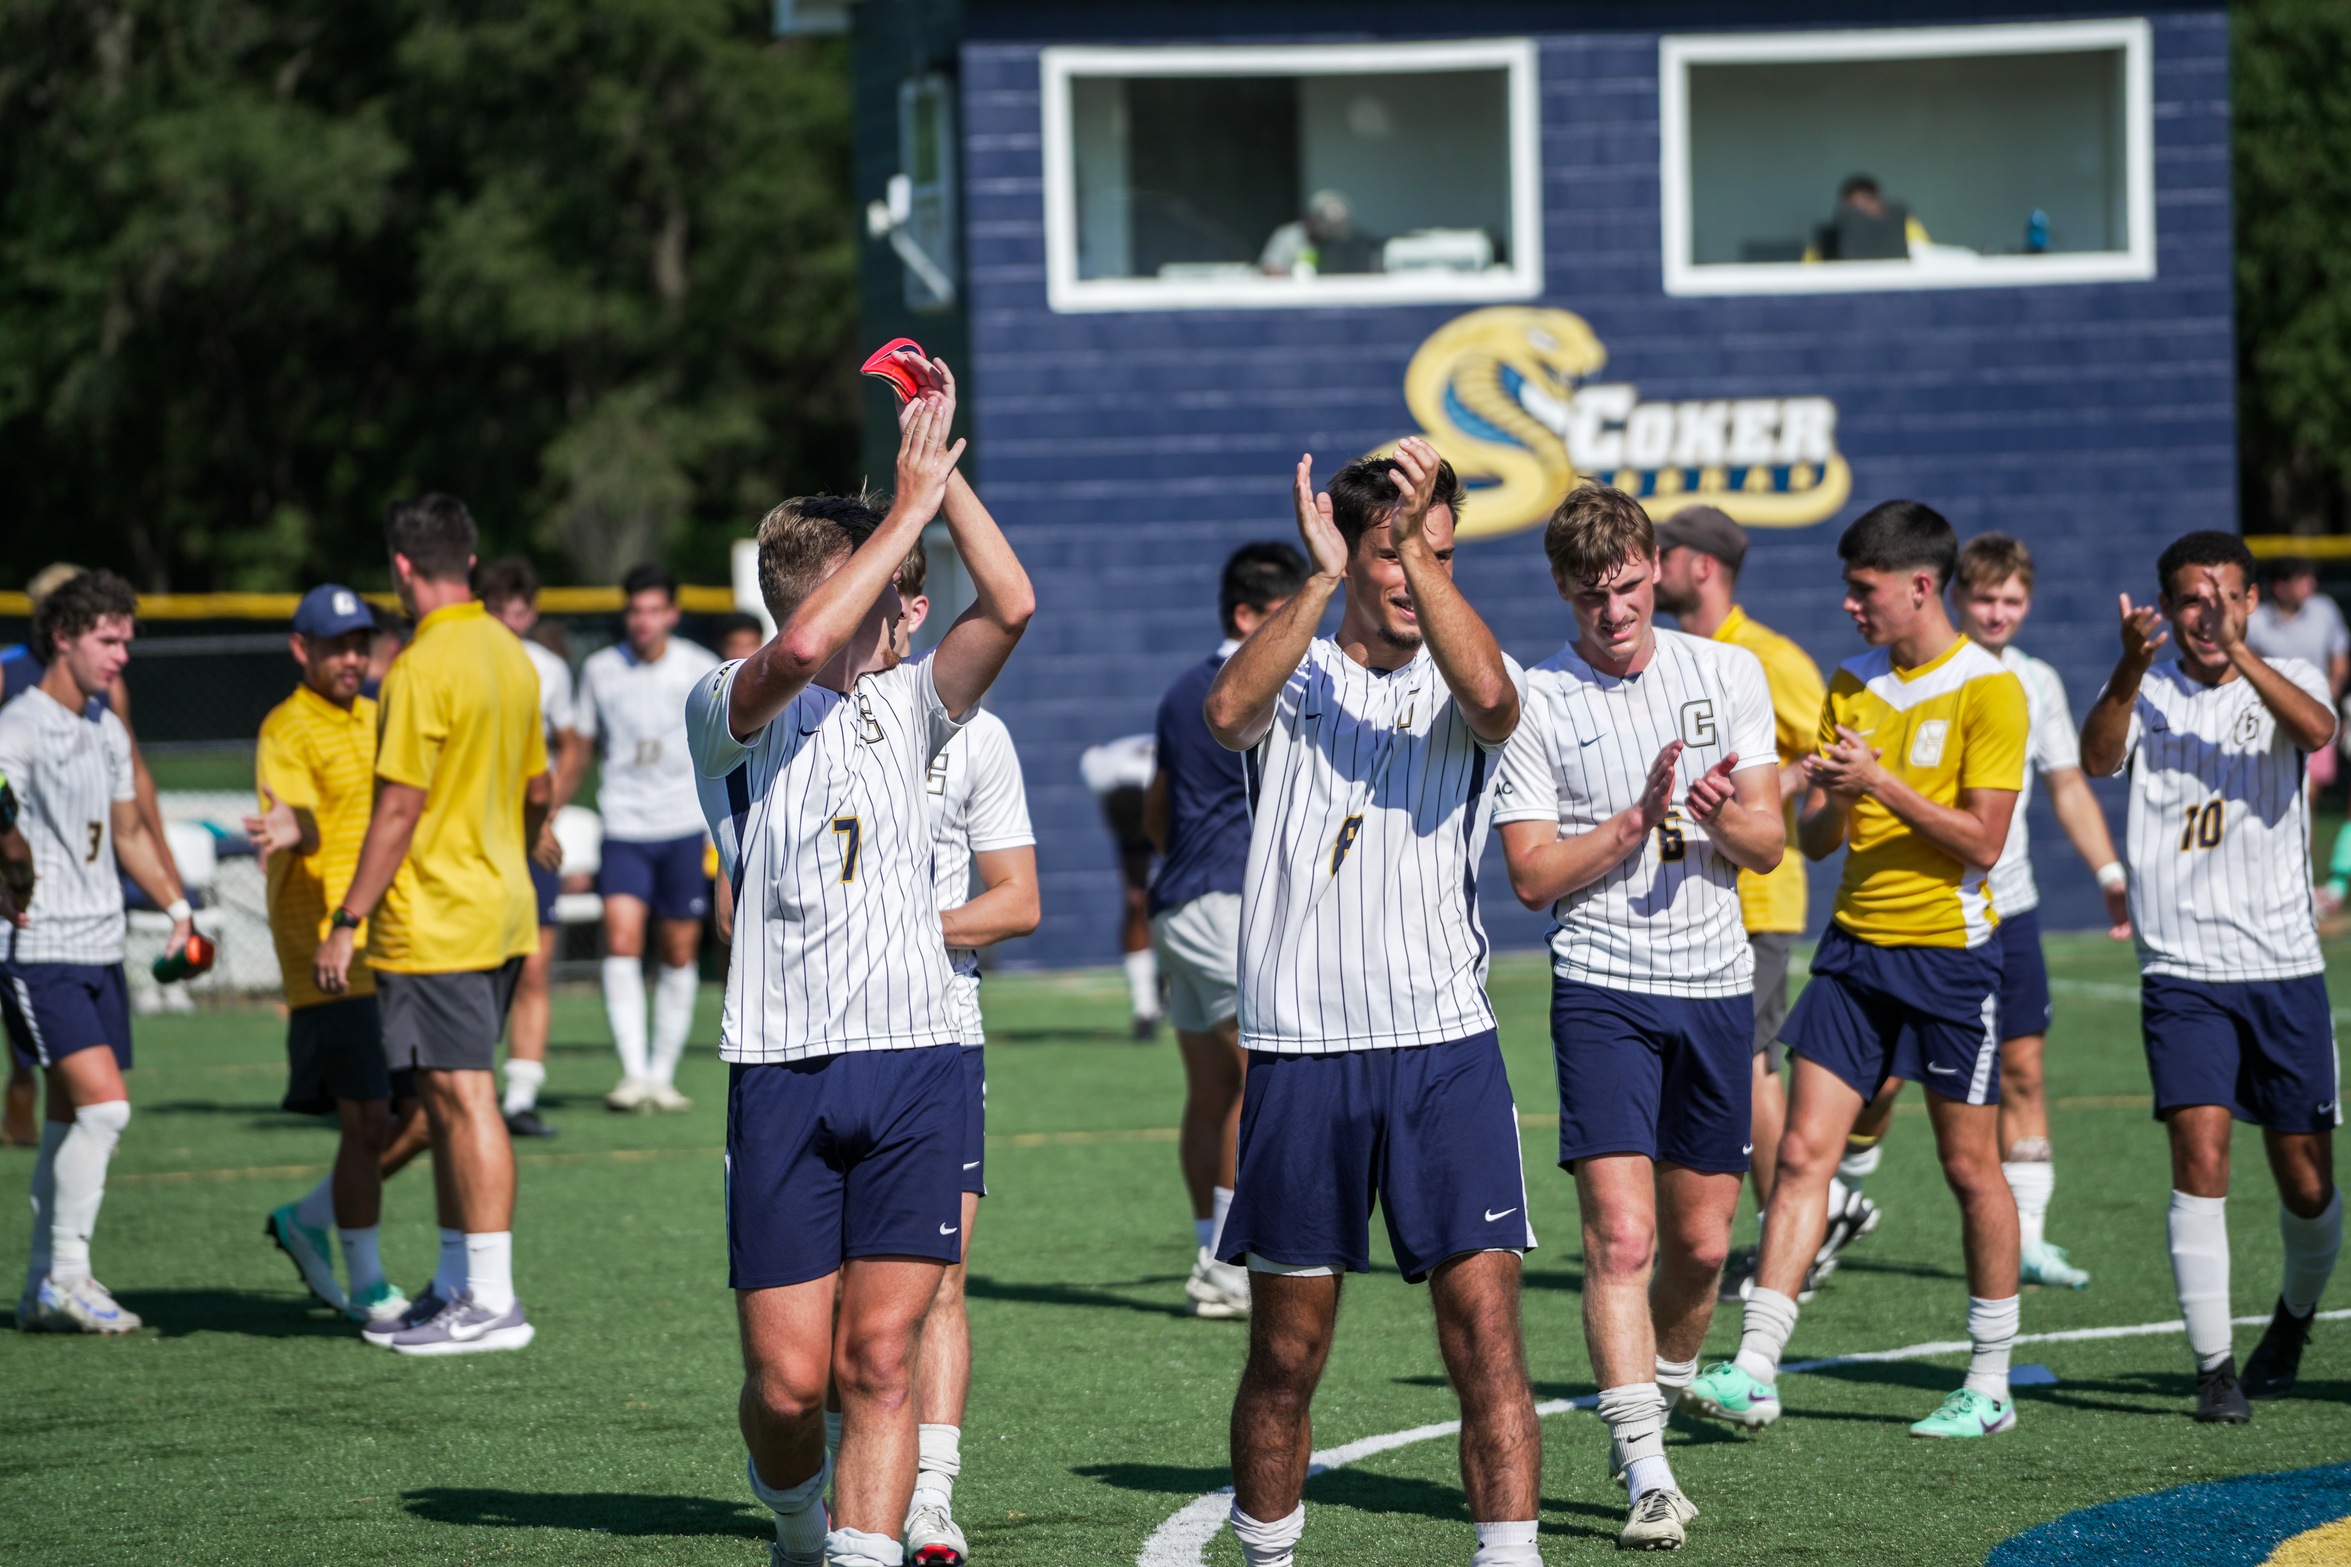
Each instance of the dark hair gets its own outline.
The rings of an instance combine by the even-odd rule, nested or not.
[[[1846,567],[1893,572],[1927,569],[1933,572],[1938,593],[1951,580],[1957,565],[1958,547],[1955,531],[1943,516],[1922,502],[1904,499],[1884,502],[1870,509],[1848,527],[1838,541],[1837,554]]]
[[[2171,599],[2173,578],[2183,567],[2236,565],[2249,585],[2255,578],[2255,560],[2240,534],[2216,530],[2197,530],[2181,536],[2163,550],[2157,563],[2159,589],[2162,599]]]
[[[713,618],[710,628],[713,643],[722,643],[730,636],[739,631],[749,631],[764,638],[764,628],[758,618],[747,613],[736,611],[726,613]]]
[[[2301,576],[2316,574],[2316,564],[2311,557],[2297,555],[2285,555],[2272,558],[2266,562],[2264,580],[2271,583],[2289,581]]]
[[[1956,574],[1964,592],[1996,587],[2013,578],[2020,578],[2028,595],[2035,587],[2035,566],[2029,551],[2022,542],[2008,535],[1995,532],[1975,536],[1960,550]]]
[[[466,581],[478,543],[477,526],[462,502],[445,494],[429,493],[410,500],[395,501],[388,507],[385,533],[388,552],[406,557],[417,574],[433,581],[456,582]]]
[[[621,585],[624,601],[648,591],[660,591],[672,604],[676,602],[678,585],[674,574],[658,563],[646,562],[634,566],[624,575]]]
[[[787,622],[800,603],[829,573],[836,561],[860,547],[878,529],[884,514],[872,498],[861,496],[820,495],[792,498],[771,509],[757,531],[759,578],[763,601],[779,626]]]
[[[91,631],[104,617],[136,618],[137,595],[128,582],[107,570],[83,571],[53,588],[33,612],[30,631],[30,650],[45,665],[53,658],[58,640],[73,640]]]
[[[1352,554],[1366,532],[1386,521],[1403,496],[1389,475],[1401,467],[1393,457],[1365,457],[1350,463],[1333,476],[1327,488],[1333,504],[1334,522]],[[1449,509],[1458,525],[1466,498],[1464,489],[1450,461],[1440,461],[1430,508],[1442,505]]]
[[[1844,202],[1857,193],[1882,194],[1879,182],[1870,174],[1857,172],[1847,176],[1839,186],[1838,201]]]
[[[1219,615],[1226,636],[1237,636],[1235,610],[1244,606],[1262,614],[1274,602],[1292,597],[1304,586],[1309,565],[1299,550],[1281,541],[1258,541],[1242,545],[1229,556],[1224,566],[1219,589]]]
[[[527,559],[519,556],[509,556],[483,563],[474,572],[475,594],[486,604],[520,601],[527,603],[537,598],[540,586],[536,571]]]

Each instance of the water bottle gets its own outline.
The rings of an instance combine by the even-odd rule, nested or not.
[[[200,933],[192,932],[185,946],[177,954],[157,956],[152,966],[152,972],[158,983],[170,983],[203,974],[212,968],[216,955],[216,943]]]

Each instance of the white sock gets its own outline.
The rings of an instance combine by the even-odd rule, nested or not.
[[[825,1445],[828,1467],[836,1459],[841,1444],[844,1416],[842,1411],[828,1409],[824,1413]]]
[[[111,1101],[77,1108],[74,1120],[59,1144],[53,1160],[52,1249],[49,1277],[63,1287],[90,1277],[89,1244],[103,1199],[107,1166],[132,1113],[127,1101]]]
[[[829,1455],[816,1473],[795,1485],[779,1488],[769,1487],[758,1473],[755,1462],[747,1457],[746,1471],[755,1496],[775,1516],[776,1538],[787,1556],[805,1557],[822,1550],[828,1521],[824,1508],[817,1504],[831,1476],[832,1467]]]
[[[73,1123],[43,1120],[40,1150],[34,1170],[31,1189],[32,1229],[26,1286],[27,1293],[35,1292],[51,1273],[55,1195],[54,1160]]]
[[[349,1294],[354,1297],[384,1282],[379,1249],[380,1225],[361,1228],[342,1228],[337,1231],[346,1267]]]
[[[2224,1198],[2204,1198],[2173,1190],[2167,1220],[2167,1231],[2176,1291],[2189,1342],[2200,1370],[2211,1370],[2231,1355],[2230,1266]]]
[[[1196,1245],[1202,1249],[1209,1249],[1215,1236],[1217,1225],[1216,1220],[1211,1217],[1193,1219],[1195,1229]]]
[[[644,1080],[649,1070],[646,1036],[646,999],[643,970],[640,958],[607,956],[602,962],[601,973],[608,1020],[625,1078]]]
[[[1478,1544],[1471,1567],[1542,1567],[1537,1545],[1538,1521],[1525,1521],[1476,1523],[1475,1528]]]
[[[333,1201],[332,1176],[331,1171],[299,1200],[295,1208],[295,1218],[310,1229],[324,1231],[335,1227],[336,1217]]]
[[[466,1289],[468,1277],[468,1255],[464,1231],[444,1227],[439,1229],[439,1245],[436,1269],[431,1288],[442,1300],[452,1300]]]
[[[662,966],[656,981],[653,1004],[653,1031],[648,1073],[653,1081],[664,1084],[672,1083],[692,1025],[699,979],[696,965]]]
[[[2020,1324],[2020,1298],[2014,1295],[1997,1301],[1970,1296],[1967,1317],[1967,1329],[1972,1354],[1963,1386],[2005,1403],[2010,1401],[2009,1372],[2012,1349]]]
[[[1882,1143],[1873,1142],[1868,1148],[1857,1150],[1850,1149],[1841,1157],[1837,1178],[1849,1191],[1858,1192],[1866,1178],[1875,1173],[1882,1160]]]
[[[834,1530],[824,1536],[824,1567],[900,1567],[904,1559],[902,1545],[898,1540],[867,1532],[843,1528]]]
[[[1744,1304],[1742,1339],[1733,1361],[1758,1381],[1769,1383],[1776,1380],[1778,1364],[1799,1317],[1798,1302],[1778,1292],[1757,1286]]]
[[[959,1441],[961,1432],[955,1425],[924,1423],[918,1425],[919,1457],[913,1505],[933,1505],[943,1510],[951,1507],[954,1482],[960,1471]]]
[[[1221,1237],[1234,1195],[1233,1188],[1218,1186],[1213,1188],[1212,1195],[1211,1231],[1204,1243],[1209,1247],[1213,1257],[1221,1243]]]
[[[1159,998],[1156,956],[1154,950],[1148,947],[1140,951],[1127,953],[1124,962],[1130,993],[1130,1008],[1133,1017],[1157,1019],[1161,1013]]]
[[[1699,1368],[1698,1358],[1677,1362],[1669,1361],[1660,1356],[1655,1360],[1655,1377],[1662,1414],[1669,1416],[1681,1393],[1693,1384]]]
[[[515,1297],[512,1279],[512,1234],[508,1231],[467,1233],[465,1239],[467,1273],[466,1286],[476,1304],[493,1312],[503,1312],[514,1304]]]
[[[1236,1500],[1230,1511],[1229,1524],[1242,1549],[1247,1567],[1293,1567],[1293,1551],[1303,1532],[1305,1515],[1302,1503],[1284,1518],[1269,1523],[1255,1519],[1243,1511]]]
[[[514,1116],[535,1110],[538,1095],[548,1073],[543,1062],[510,1056],[504,1066],[505,1086],[501,1114]]]
[[[2295,1316],[2307,1316],[2316,1309],[2333,1269],[2342,1241],[2343,1202],[2339,1188],[2321,1214],[2309,1219],[2299,1218],[2281,1206],[2279,1223],[2285,1258],[2281,1300]]]
[[[1625,1466],[1628,1499],[1636,1502],[1648,1489],[1671,1488],[1674,1483],[1661,1446],[1666,1419],[1656,1383],[1619,1384],[1599,1391],[1595,1411],[1606,1424]]]
[[[2020,1140],[2011,1156],[2038,1152],[2038,1158],[2013,1158],[2000,1166],[2013,1194],[2018,1213],[2021,1246],[2029,1251],[2044,1242],[2046,1214],[2053,1195],[2054,1167],[2047,1154],[2046,1139]]]

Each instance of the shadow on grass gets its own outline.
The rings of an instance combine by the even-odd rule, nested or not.
[[[1539,1270],[1526,1270],[1522,1272],[1522,1289],[1579,1293],[1584,1289],[1585,1275],[1581,1270],[1555,1268]]]
[[[1346,1468],[1317,1474],[1308,1480],[1305,1495],[1318,1505],[1340,1507],[1371,1514],[1410,1514],[1465,1524],[1469,1519],[1463,1491],[1453,1484]],[[1230,1472],[1222,1467],[1122,1463],[1080,1466],[1070,1471],[1122,1490],[1192,1498],[1229,1486]],[[1605,1535],[1613,1539],[1619,1524],[1618,1510],[1593,1504],[1546,1497],[1542,1504],[1546,1517],[1562,1514],[1597,1519],[1603,1528],[1583,1528],[1546,1522],[1544,1533]]]
[[[764,1511],[748,1503],[694,1496],[611,1493],[540,1493],[495,1489],[433,1487],[402,1493],[406,1511],[424,1521],[470,1527],[546,1528],[634,1537],[722,1536],[759,1540],[772,1540],[772,1523]]]
[[[1957,1280],[1965,1278],[1962,1270],[1934,1264],[1882,1260],[1869,1257],[1846,1254],[1840,1259],[1839,1270],[1863,1275],[1880,1275],[1942,1280]]]
[[[1165,1298],[1140,1299],[1116,1293],[1111,1289],[1052,1283],[1016,1284],[981,1275],[970,1275],[965,1287],[968,1298],[1127,1311],[1150,1315],[1189,1318],[1190,1310],[1177,1288]],[[1181,1274],[1116,1282],[1135,1287],[1180,1285]]]
[[[1018,1044],[1033,1043],[1144,1043],[1130,1040],[1127,1034],[1115,1028],[1062,1027],[1006,1028],[992,1027],[989,1032],[989,1043],[1001,1042]]]
[[[344,1337],[357,1341],[357,1326],[311,1299],[288,1294],[226,1289],[120,1290],[115,1298],[144,1319],[147,1331],[163,1338],[179,1338],[201,1333],[223,1333],[265,1338]]]
[[[1221,1489],[1232,1481],[1226,1467],[1187,1466],[1134,1463],[1106,1463],[1073,1467],[1071,1473],[1096,1480],[1120,1490],[1190,1497]]]

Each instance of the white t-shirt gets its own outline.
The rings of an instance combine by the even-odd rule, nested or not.
[[[925,797],[933,816],[932,867],[937,907],[941,912],[961,906],[973,897],[974,856],[983,852],[1029,846],[1035,843],[1019,760],[1008,731],[1000,719],[982,709],[931,759],[924,777]],[[979,1005],[980,975],[979,953],[976,949],[951,948],[952,989],[961,1024],[960,1044],[984,1045],[984,1026]]]
[[[732,955],[721,1021],[721,1057],[730,1062],[765,1063],[961,1042],[933,876],[933,837],[924,777],[932,760],[962,726],[947,716],[925,660],[860,678],[848,695],[811,685],[748,743],[734,739],[727,720],[728,692],[740,662],[727,663],[695,685],[684,711],[703,811],[736,892]]]
[[[547,743],[552,753],[558,731],[574,727],[574,682],[569,665],[558,653],[529,637],[521,637],[523,648],[538,674],[540,683],[540,710]]]
[[[2334,598],[2322,592],[2313,594],[2292,617],[2285,616],[2274,602],[2265,598],[2250,613],[2245,633],[2247,643],[2255,653],[2274,662],[2289,658],[2301,658],[2324,672],[2332,658],[2351,653],[2351,628],[2347,628],[2341,611]]]
[[[1484,986],[1490,948],[1477,911],[1476,876],[1489,831],[1499,747],[1471,732],[1425,647],[1403,667],[1383,673],[1355,663],[1330,639],[1318,638],[1278,696],[1272,727],[1245,757],[1252,801],[1252,831],[1241,911],[1238,1012],[1241,1041],[1246,1048],[1294,1055],[1434,1044],[1474,1036],[1496,1025]],[[1525,673],[1506,657],[1510,678],[1524,695]]]
[[[1713,847],[1708,830],[1687,811],[1687,789],[1709,769],[1735,753],[1741,773],[1778,766],[1774,712],[1760,660],[1736,645],[1658,629],[1654,656],[1640,674],[1619,678],[1596,670],[1571,644],[1527,673],[1528,705],[1503,757],[1494,822],[1552,821],[1562,837],[1582,835],[1639,802],[1657,755],[1676,738],[1684,742],[1669,819],[1634,855],[1553,905],[1552,968],[1561,978],[1614,989],[1691,998],[1735,996],[1753,989],[1753,958],[1737,892],[1739,868]]]
[[[2052,666],[2009,645],[1997,655],[2002,665],[2018,676],[2026,694],[2029,724],[2026,767],[2002,853],[1989,875],[1993,906],[2003,918],[2023,913],[2037,907],[2039,899],[2030,856],[2027,810],[2036,777],[2080,765],[2078,734],[2063,683]]]
[[[37,882],[23,929],[0,924],[0,952],[19,963],[119,964],[125,953],[125,905],[114,853],[111,806],[135,799],[131,739],[112,709],[97,704],[94,718],[66,708],[38,686],[0,709],[0,774],[8,777],[20,804],[18,827],[29,846]]]
[[[2283,732],[2249,681],[2241,677],[2208,687],[2187,676],[2173,659],[2147,672],[2134,705],[2125,755],[2130,774],[2128,853],[2132,920],[2142,971],[2214,983],[2279,980],[2324,971],[2313,904],[2303,754]],[[2268,661],[2324,705],[2329,687],[2322,671],[2302,660]]]
[[[694,834],[704,827],[696,800],[693,765],[687,754],[684,711],[687,696],[718,662],[707,649],[673,637],[658,661],[641,662],[625,642],[597,651],[582,664],[572,726],[585,738],[599,743],[602,758],[596,803],[608,840],[661,843]]]

